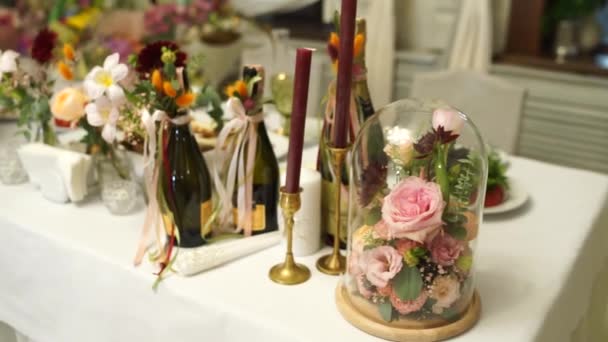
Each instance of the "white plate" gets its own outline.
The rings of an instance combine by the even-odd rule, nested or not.
[[[529,195],[521,184],[515,179],[509,177],[509,188],[506,200],[502,203],[496,206],[484,208],[484,214],[496,214],[508,212],[518,208],[525,204],[528,199]]]

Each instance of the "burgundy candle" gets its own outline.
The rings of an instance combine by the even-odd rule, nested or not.
[[[312,52],[315,50],[304,48],[297,48],[296,63],[294,79],[294,86],[292,107],[291,120],[289,143],[285,191],[288,193],[297,193],[299,189],[301,164],[304,138],[305,119],[306,117],[308,96],[311,62]]]
[[[339,148],[343,148],[347,146],[347,136],[348,131],[352,78],[353,50],[355,29],[357,0],[342,0],[340,23],[340,44],[339,49],[336,98],[336,105],[334,119],[334,136],[333,147]]]

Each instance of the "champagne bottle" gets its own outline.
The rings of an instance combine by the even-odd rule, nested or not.
[[[278,163],[266,130],[263,119],[258,122],[249,124],[257,131],[256,149],[252,174],[245,177],[252,177],[253,188],[252,197],[251,220],[252,234],[255,235],[278,230],[277,208],[279,197],[279,184],[280,180]],[[243,82],[248,83],[255,78],[260,78],[251,88],[251,93],[246,101],[253,102],[252,108],[247,109],[247,116],[253,116],[262,115],[264,80],[264,69],[260,66],[245,66],[243,72]],[[232,198],[234,223],[238,222],[239,215],[238,208],[238,187],[243,184],[237,179],[234,192]],[[243,161],[248,159],[247,155],[250,141],[246,141],[242,144],[240,153],[244,153]]]
[[[161,166],[163,178],[163,189],[166,202],[173,216],[173,221],[178,232],[177,247],[196,247],[206,244],[205,237],[211,233],[211,224],[207,224],[212,215],[212,192],[210,175],[204,159],[192,134],[188,123],[181,124],[169,123],[166,133],[164,165]],[[182,112],[175,115],[187,115]],[[166,228],[171,227],[165,223]]]

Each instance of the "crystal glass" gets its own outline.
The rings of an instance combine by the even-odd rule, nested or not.
[[[466,115],[441,102],[414,100],[402,100],[389,105],[370,117],[363,126],[353,145],[350,158],[350,179],[347,254],[347,270],[343,279],[342,293],[347,302],[366,318],[390,328],[421,329],[443,326],[462,317],[470,307],[474,296],[475,247],[478,229],[481,223],[487,176],[487,164],[485,146],[476,128]]]
[[[102,184],[102,199],[104,204],[113,215],[124,215],[129,213],[136,207],[138,196],[137,185],[134,181],[115,179]]]
[[[28,180],[27,174],[18,156],[17,149],[20,144],[17,140],[12,140],[0,146],[0,181],[5,185],[22,184]]]

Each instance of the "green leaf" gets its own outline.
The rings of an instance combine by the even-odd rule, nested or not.
[[[467,235],[467,231],[464,227],[460,226],[452,226],[454,227],[449,227],[445,229],[445,232],[454,238],[458,240],[465,240],[465,239]]]
[[[401,271],[395,276],[393,285],[395,292],[400,299],[404,301],[409,301],[418,298],[423,287],[423,283],[421,275],[419,271],[416,267],[409,267],[404,265]]]
[[[443,220],[449,223],[459,224],[463,224],[467,222],[467,218],[463,215],[458,213],[447,213],[443,216]]]
[[[393,311],[390,301],[386,301],[386,302],[379,304],[378,308],[381,316],[386,322],[390,322],[392,321]]]
[[[453,308],[446,308],[441,314],[442,317],[447,320],[450,321],[456,320],[458,317],[458,312]]]
[[[366,221],[366,225],[372,226],[379,222],[382,216],[381,210],[380,207],[376,207],[371,209],[365,219]]]
[[[468,272],[471,268],[473,261],[472,256],[470,255],[462,255],[456,260],[456,264],[457,268],[465,272]]]

